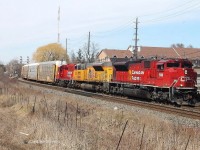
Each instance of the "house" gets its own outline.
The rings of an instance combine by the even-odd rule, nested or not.
[[[182,48],[164,47],[150,47],[140,46],[142,47],[138,47],[138,58],[144,57],[145,58],[149,58],[153,57],[160,58],[186,58],[192,61],[195,66],[200,66],[200,48]]]
[[[183,58],[194,59],[199,58],[200,54],[200,49],[198,48],[181,48],[165,47],[148,47],[142,46],[138,48],[138,57],[142,57],[142,56],[146,58],[154,57],[156,56],[162,58]]]
[[[133,57],[133,53],[129,50],[124,50],[108,49],[104,49],[102,50],[101,51],[101,52],[97,54],[97,62],[109,62],[111,58],[131,58]]]

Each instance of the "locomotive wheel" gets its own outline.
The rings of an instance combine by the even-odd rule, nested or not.
[[[103,93],[108,94],[109,94],[109,88],[107,87],[105,87],[101,90],[103,90]]]
[[[196,99],[192,99],[188,100],[188,105],[192,107],[195,107],[196,101],[197,103]]]
[[[183,98],[175,98],[177,97],[174,98],[172,104],[173,102],[174,106],[179,107],[183,104]]]

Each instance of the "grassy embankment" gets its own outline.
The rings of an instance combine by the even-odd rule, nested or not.
[[[90,149],[94,150],[117,149],[126,150],[144,149],[153,150],[177,150],[181,149],[194,150],[200,149],[200,141],[199,128],[192,128],[161,119],[159,117],[141,112],[130,112],[105,108],[96,104],[87,104],[79,100],[81,96],[59,96],[52,93],[46,93],[41,91],[35,90],[31,87],[27,86],[23,86],[14,81],[10,81],[6,79],[2,79],[0,83],[0,149],[3,150],[12,149],[17,150],[22,149],[26,150],[28,149],[57,150],[67,149],[72,150],[82,149],[86,150]]]

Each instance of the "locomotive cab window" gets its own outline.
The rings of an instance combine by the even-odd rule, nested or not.
[[[75,65],[75,70],[81,70],[81,66],[79,65]]]
[[[92,67],[96,70],[94,71],[104,71],[102,67],[103,66],[94,66]]]
[[[179,67],[179,63],[175,62],[171,63],[167,63],[167,67],[171,68],[175,68],[174,67],[176,68]]]
[[[162,70],[164,70],[164,64],[159,64],[158,66],[157,64],[157,69]]]
[[[117,71],[128,71],[128,68],[124,65],[116,65],[114,66],[116,70]]]
[[[144,61],[144,68],[150,68],[150,61]]]

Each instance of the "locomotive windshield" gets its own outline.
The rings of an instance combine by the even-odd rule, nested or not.
[[[183,61],[185,62],[182,63],[182,68],[192,68],[192,64],[188,62]]]
[[[162,70],[164,69],[164,64],[159,64],[158,66],[157,64],[157,69]]]
[[[167,67],[171,68],[172,66],[172,68],[177,67],[179,67],[179,63],[178,62],[175,62],[171,63],[167,63]]]
[[[75,64],[75,70],[84,70],[85,68],[85,66],[81,64],[77,64],[76,66]]]

